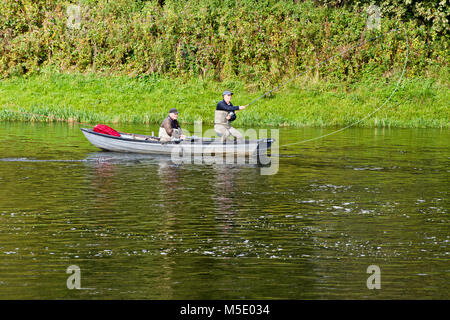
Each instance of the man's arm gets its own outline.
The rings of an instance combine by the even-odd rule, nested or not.
[[[169,136],[172,136],[173,130],[173,129],[170,123],[167,118],[163,121],[162,125],[166,131]]]
[[[217,106],[216,110],[221,110],[229,112],[233,111],[240,110],[240,108],[239,106],[227,105],[224,101],[220,101]]]

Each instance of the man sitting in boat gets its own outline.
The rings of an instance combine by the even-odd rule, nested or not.
[[[160,127],[159,132],[159,137],[161,142],[165,143],[171,141],[175,141],[184,140],[185,136],[182,134],[182,130],[177,120],[178,118],[178,112],[176,108],[171,108],[167,117],[163,121]]]
[[[216,132],[221,138],[222,142],[226,142],[227,138],[231,135],[237,140],[242,140],[243,138],[242,134],[236,129],[229,124],[237,118],[235,112],[239,110],[244,110],[247,106],[234,106],[231,102],[231,98],[233,94],[231,91],[223,91],[223,100],[218,103],[216,108],[215,115],[215,124],[214,128]]]

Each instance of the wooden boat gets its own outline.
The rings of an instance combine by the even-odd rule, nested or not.
[[[107,151],[148,154],[163,154],[179,156],[188,155],[205,155],[214,156],[220,154],[235,154],[243,156],[256,156],[265,154],[275,140],[270,138],[254,140],[244,140],[240,142],[232,141],[228,141],[224,143],[217,139],[210,138],[188,137],[184,140],[171,141],[166,143],[160,142],[159,138],[154,136],[127,133],[119,132],[120,136],[114,136],[97,132],[86,128],[81,128],[82,132],[93,145],[103,150]]]

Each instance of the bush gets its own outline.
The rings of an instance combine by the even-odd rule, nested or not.
[[[366,30],[367,15],[364,9],[369,5],[370,1],[348,1],[344,7],[341,0],[320,1],[230,0],[151,1],[137,0],[91,0],[77,1],[81,9],[81,28],[75,29],[68,27],[67,1],[31,0],[2,0],[0,4],[0,77],[38,73],[49,67],[62,72],[94,72],[110,74],[137,76],[157,74],[186,79],[194,77],[218,80],[242,80],[251,88],[269,87],[308,69],[359,42],[403,26],[407,29],[411,50],[408,74],[415,75],[435,70],[437,66],[448,68],[448,23],[443,13],[448,9],[439,2],[384,0],[380,6],[383,10],[382,31]],[[373,75],[389,77],[395,70],[400,68],[405,55],[405,44],[403,32],[391,32],[364,47],[351,50],[307,74],[313,79],[352,82]]]

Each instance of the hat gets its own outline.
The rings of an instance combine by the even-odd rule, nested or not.
[[[170,113],[178,114],[178,112],[176,108],[171,108],[169,112]]]
[[[232,95],[234,94],[230,91],[224,91],[223,93],[223,97],[225,95]]]

